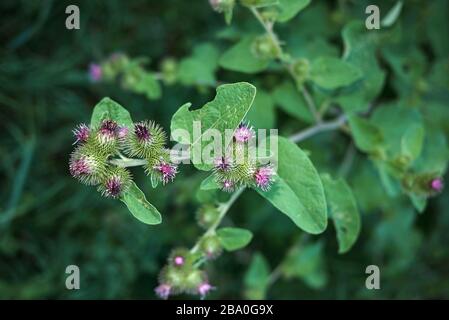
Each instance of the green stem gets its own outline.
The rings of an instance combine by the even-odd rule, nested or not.
[[[124,167],[122,168],[129,167],[142,166],[146,164],[147,164],[147,160],[143,159],[137,159],[123,158],[121,159],[115,159],[109,160],[109,163],[115,165],[119,167]]]
[[[215,234],[215,232],[217,228],[221,223],[223,219],[231,207],[243,192],[246,188],[241,188],[236,191],[235,191],[227,202],[223,203],[219,206],[219,209],[220,213],[216,221],[208,229],[201,237],[190,251],[192,253],[196,253],[199,249],[201,241],[207,236]]]
[[[285,57],[279,40],[277,36],[273,30],[273,24],[265,22],[263,18],[255,7],[249,7],[249,9],[263,27],[275,46],[278,53],[278,58],[284,67],[296,82],[296,78],[291,68],[291,63],[288,62]],[[321,117],[311,96],[307,89],[304,85],[300,85],[300,90],[303,95],[309,110],[314,117],[316,122],[319,123],[321,122]]]

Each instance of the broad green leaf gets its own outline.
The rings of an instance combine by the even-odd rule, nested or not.
[[[367,119],[360,117],[356,115],[352,115],[348,117],[350,129],[356,145],[359,149],[365,152],[370,153],[375,151],[382,147],[383,139],[382,134],[378,128]]]
[[[323,232],[327,226],[327,210],[325,197],[322,182],[315,168],[307,156],[297,145],[285,138],[279,136],[278,141],[278,168],[276,181],[269,191],[256,190],[257,192],[273,204],[278,209],[285,214],[300,228],[309,233],[316,234]]]
[[[246,117],[250,124],[256,129],[270,129],[275,126],[276,116],[274,108],[274,103],[273,99],[270,94],[264,91],[258,90],[258,91],[253,104]]]
[[[269,65],[270,59],[263,59],[256,56],[253,52],[252,46],[256,36],[247,36],[239,41],[239,42],[227,50],[220,58],[219,62],[220,66],[226,69],[246,73],[256,73],[264,70]]]
[[[241,3],[246,6],[250,7],[261,8],[275,5],[279,4],[279,1],[281,0],[241,0]]]
[[[360,69],[350,63],[344,61],[337,58],[329,57],[321,57],[314,60],[311,65],[310,78],[312,81],[322,88],[331,90],[350,85],[363,77]]]
[[[182,60],[181,61],[179,66],[178,75],[180,82],[185,85],[205,85],[214,86],[216,82],[215,76],[215,72],[218,66],[219,51],[211,44],[207,43],[196,46],[191,56]]]
[[[216,180],[214,175],[212,174],[202,181],[200,187],[201,190],[208,190],[219,189],[220,187]]]
[[[228,251],[234,251],[242,248],[249,244],[253,236],[249,230],[238,228],[224,227],[226,228],[221,228],[216,231],[217,235],[223,247]]]
[[[116,121],[119,125],[129,127],[127,128],[132,128],[133,124],[130,114],[126,109],[116,102],[111,99],[107,97],[101,100],[95,107],[92,114],[90,125],[92,127],[98,127],[104,119],[110,119]]]
[[[128,191],[121,197],[121,201],[124,202],[129,210],[135,218],[146,224],[152,225],[159,224],[162,222],[161,214],[159,212],[152,204],[147,201],[144,194],[137,186],[133,181],[132,184]]]
[[[336,101],[340,104],[345,111],[365,111],[369,108],[369,104],[376,98],[381,91],[383,87],[385,79],[385,73],[380,67],[376,55],[376,51],[378,40],[378,34],[376,30],[367,30],[363,22],[354,21],[346,25],[342,33],[345,49],[344,56],[344,60],[359,68],[363,74],[363,81],[354,85],[350,90],[343,92],[336,97]]]
[[[250,265],[244,276],[245,294],[245,298],[255,300],[265,299],[270,273],[270,268],[268,263],[261,253],[256,253],[253,257],[251,261]]]
[[[396,22],[400,15],[402,8],[403,5],[403,1],[397,1],[396,3],[388,12],[384,17],[381,22],[381,26],[384,27],[389,27],[393,25]]]
[[[310,4],[311,0],[279,0],[280,13],[277,19],[280,22],[286,22],[291,19],[295,17],[298,13]]]
[[[339,253],[344,253],[348,251],[356,241],[359,235],[361,226],[360,216],[352,190],[343,179],[333,180],[329,175],[323,175],[322,179],[329,210],[329,215],[332,219],[337,233],[337,238],[339,246]]]
[[[315,120],[309,109],[303,97],[291,81],[286,81],[276,88],[273,93],[276,104],[284,111],[288,114],[298,119],[307,123],[311,123]]]
[[[425,128],[429,130],[426,133],[422,151],[420,155],[413,164],[412,169],[417,172],[435,172],[438,174],[443,174],[447,167],[449,159],[449,148],[446,136],[442,131],[432,130],[427,127]]]
[[[223,151],[226,147],[225,130],[229,130],[234,131],[245,117],[253,102],[256,94],[256,88],[251,84],[244,82],[229,84],[222,85],[218,87],[216,97],[201,108],[196,110],[189,110],[190,104],[185,104],[173,115],[171,123],[171,130],[173,137],[177,142],[189,145],[192,151],[191,154],[193,160],[200,160],[204,147],[214,142],[208,141],[203,141],[205,136],[211,128],[217,130],[221,133]],[[209,170],[213,168],[213,163],[203,163],[203,161],[193,161],[194,166],[201,170]],[[175,130],[181,129],[189,134],[189,137],[183,136],[176,136]],[[201,134],[194,134],[194,121],[201,129]]]
[[[281,265],[281,270],[284,277],[289,278],[301,278],[306,284],[312,288],[317,289],[321,288],[326,285],[328,279],[327,274],[325,269],[323,244],[320,242],[310,244],[296,245],[289,253],[284,261]]]
[[[415,160],[420,154],[423,146],[424,138],[424,128],[422,125],[414,124],[407,129],[401,139],[401,154],[407,157],[409,161]]]
[[[381,131],[384,138],[389,158],[393,158],[401,154],[403,150],[403,139],[409,129],[412,130],[418,126],[422,126],[422,117],[418,110],[402,106],[398,104],[386,104],[378,107],[372,115],[371,118],[371,122]],[[413,143],[419,142],[418,140]]]

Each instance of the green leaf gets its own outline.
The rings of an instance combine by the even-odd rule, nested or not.
[[[329,214],[333,221],[337,234],[337,238],[339,246],[339,253],[344,253],[348,251],[356,241],[359,235],[361,226],[360,216],[352,190],[343,179],[334,180],[328,175],[323,175],[322,179],[329,210]]]
[[[270,94],[264,91],[258,90],[258,91],[253,104],[246,117],[249,123],[257,129],[270,129],[275,126],[276,118],[274,107],[274,103],[273,99]]]
[[[363,81],[353,86],[352,90],[343,92],[336,97],[336,102],[340,104],[345,111],[367,111],[370,103],[378,96],[382,89],[385,81],[386,74],[380,67],[376,55],[376,50],[379,36],[377,30],[367,30],[363,22],[353,21],[344,27],[342,34],[345,48],[344,56],[344,60],[359,68],[363,74]]]
[[[295,17],[298,13],[310,4],[311,0],[279,0],[280,13],[277,19],[280,22],[286,22],[291,19]]]
[[[348,120],[352,135],[355,141],[356,146],[361,150],[365,152],[370,153],[375,151],[382,147],[383,139],[382,134],[378,128],[368,120],[364,118],[354,115],[348,116]]]
[[[257,192],[273,204],[278,209],[285,214],[300,228],[309,233],[316,234],[323,232],[327,226],[327,210],[325,197],[322,182],[315,168],[305,153],[295,144],[287,139],[282,137],[278,137],[278,163],[277,180],[269,191],[256,190]]]
[[[180,82],[185,85],[203,85],[214,86],[216,82],[215,74],[218,64],[219,52],[212,44],[206,43],[196,46],[191,56],[182,60],[181,61],[179,66],[178,75]]]
[[[246,73],[256,73],[264,70],[268,65],[271,59],[265,59],[257,57],[254,54],[252,48],[253,43],[257,36],[247,36],[239,41],[239,42],[226,51],[220,58],[219,65],[225,69]]]
[[[201,108],[196,110],[189,110],[190,104],[185,104],[173,115],[171,123],[171,130],[173,137],[177,142],[189,145],[191,148],[191,154],[194,166],[201,170],[209,170],[213,168],[213,163],[201,163],[204,161],[195,161],[201,159],[201,153],[205,146],[209,145],[212,141],[203,141],[204,136],[211,129],[217,130],[221,133],[223,150],[227,147],[225,139],[225,130],[235,130],[245,117],[253,102],[256,94],[256,88],[251,84],[244,82],[222,85],[217,88],[217,94],[213,101],[209,102]],[[201,134],[194,134],[193,126],[196,121],[201,127]],[[175,131],[179,129],[189,133],[189,137],[183,136],[176,136]]]
[[[107,97],[101,100],[95,107],[92,114],[90,126],[93,127],[98,127],[104,119],[110,119],[116,121],[119,125],[124,126],[131,128],[133,127],[133,122],[131,118],[130,114],[126,109],[116,102],[111,99]]]
[[[323,246],[324,245],[320,242],[312,244],[297,245],[291,249],[285,260],[281,265],[281,270],[284,277],[289,278],[301,278],[310,288],[319,289],[326,285],[328,278],[325,268]]]
[[[303,96],[299,92],[292,82],[286,81],[283,83],[274,90],[273,94],[276,104],[279,105],[281,109],[291,116],[296,118],[307,123],[311,123],[315,120],[307,105]]]
[[[228,227],[224,228],[217,229],[217,235],[223,247],[228,251],[234,251],[242,248],[249,244],[253,236],[251,232],[248,230],[240,228],[233,228]]]
[[[162,221],[161,215],[157,209],[150,203],[146,199],[144,194],[137,186],[133,181],[132,184],[128,191],[122,196],[121,201],[124,202],[129,210],[135,218],[146,224],[153,225],[160,224]]]
[[[420,154],[423,146],[424,138],[424,134],[425,134],[423,126],[418,124],[413,124],[408,128],[404,134],[401,139],[401,153],[407,157],[409,161],[415,160]]]
[[[258,300],[265,299],[267,289],[269,280],[270,272],[270,268],[268,263],[264,257],[260,253],[256,253],[253,257],[251,261],[250,265],[244,276],[245,294],[245,298],[253,300]]]
[[[402,9],[403,3],[403,1],[397,1],[397,2],[388,12],[384,17],[381,22],[381,26],[384,27],[389,27],[393,25],[396,22],[400,15]]]
[[[250,7],[261,8],[275,5],[279,4],[279,0],[241,0],[241,4],[245,6]]]
[[[321,57],[314,60],[311,65],[310,78],[312,81],[322,88],[331,90],[350,85],[362,78],[362,73],[360,69],[350,63],[344,61],[337,58],[329,57]]]
[[[200,187],[201,190],[208,190],[219,189],[220,187],[220,186],[217,182],[214,175],[212,174],[202,181]]]

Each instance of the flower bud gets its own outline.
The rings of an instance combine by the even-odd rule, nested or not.
[[[234,138],[236,142],[241,143],[246,143],[250,140],[255,137],[255,134],[254,129],[247,124],[243,123],[241,123],[234,133]]]
[[[255,171],[254,176],[254,182],[257,187],[264,191],[268,191],[273,183],[274,179],[273,180],[275,173],[273,168],[270,164],[269,165],[260,167]]]
[[[90,130],[88,126],[84,124],[80,124],[73,130],[73,134],[76,140],[75,140],[74,144],[79,143],[83,143],[87,141],[89,137],[90,133]]]
[[[177,170],[177,166],[168,162],[161,160],[159,163],[153,166],[153,172],[164,185],[168,183],[169,182],[173,181],[178,171]]]
[[[211,205],[205,205],[201,207],[200,207],[198,211],[197,210],[196,218],[199,225],[205,229],[206,229],[213,225],[217,220],[220,214],[220,212],[215,206]]]
[[[117,151],[119,146],[118,142],[117,134],[118,124],[114,120],[108,119],[104,119],[101,123],[98,129],[94,131],[93,135],[93,139],[88,141],[89,144],[92,144],[92,147],[97,149],[101,152],[105,154],[111,154]]]
[[[293,63],[292,67],[292,71],[296,81],[299,84],[303,84],[309,76],[310,68],[310,64],[308,60],[304,59],[300,58],[302,59],[298,59]]]
[[[176,267],[181,267],[192,264],[191,263],[191,255],[188,249],[183,248],[179,248],[172,251],[168,259],[168,263]]]
[[[175,83],[177,79],[177,75],[178,67],[176,60],[172,58],[167,58],[162,61],[161,67],[161,71],[163,79],[166,84],[170,85]]]
[[[235,0],[209,0],[209,2],[213,10],[218,12],[222,12],[227,10],[232,9],[235,3]]]
[[[269,35],[265,34],[264,35],[257,37],[253,42],[251,48],[251,50],[254,56],[261,59],[272,59],[277,58],[280,54],[279,50]]]
[[[95,185],[99,183],[105,171],[106,157],[101,154],[97,153],[88,145],[83,145],[79,147],[71,154],[69,162],[69,168],[70,174],[81,182],[88,185]]]
[[[95,63],[91,63],[89,66],[89,72],[88,70],[90,80],[93,82],[99,82],[102,78],[102,69],[100,65]]]
[[[212,290],[216,288],[212,286],[207,282],[209,281],[203,281],[197,288],[197,293],[200,295],[201,299],[204,299],[207,294]]]
[[[207,259],[214,259],[218,257],[221,253],[222,252],[222,248],[221,243],[219,239],[216,235],[211,235],[207,236],[201,240],[200,245],[201,250]]]
[[[129,156],[134,157],[144,158],[153,157],[159,154],[163,148],[166,141],[166,137],[164,132],[160,126],[151,121],[143,121],[141,122],[135,123],[132,131],[128,133],[125,142],[125,151]]]
[[[166,300],[169,296],[171,293],[171,286],[167,284],[163,283],[161,284],[155,288],[155,293],[162,299]]]
[[[431,190],[437,193],[439,193],[443,190],[444,186],[444,183],[442,178],[440,177],[439,177],[432,179],[430,182],[430,186]]]
[[[105,178],[103,182],[99,185],[98,190],[103,196],[113,198],[118,198],[124,194],[129,188],[132,180],[131,175],[127,169],[119,167],[115,167],[105,174]]]

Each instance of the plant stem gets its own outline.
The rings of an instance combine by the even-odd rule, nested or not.
[[[269,23],[265,22],[263,18],[255,7],[249,7],[249,9],[259,22],[265,30],[268,35],[275,46],[278,54],[278,58],[284,67],[296,82],[296,78],[294,73],[292,70],[291,65],[284,56],[282,48],[279,39],[276,34],[273,30],[273,23]],[[300,90],[305,100],[309,110],[314,117],[317,123],[321,123],[321,116],[317,109],[312,97],[305,86],[306,85],[301,85]]]
[[[124,167],[122,168],[129,167],[142,166],[146,164],[147,162],[147,160],[143,159],[137,159],[123,158],[121,159],[115,159],[109,160],[109,163],[115,165],[119,167]]]
[[[243,192],[246,188],[241,188],[236,191],[235,191],[227,202],[223,203],[219,206],[220,213],[217,219],[214,224],[209,227],[208,229],[201,237],[190,251],[192,253],[196,253],[199,249],[200,244],[202,240],[206,237],[215,233],[216,229],[221,223],[226,214],[230,208]]]
[[[343,125],[346,121],[346,116],[344,115],[339,116],[339,117],[332,121],[326,122],[322,122],[315,125],[297,133],[293,135],[289,138],[292,142],[296,143],[306,139],[318,133],[337,129]]]

